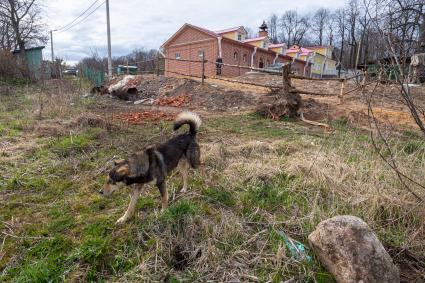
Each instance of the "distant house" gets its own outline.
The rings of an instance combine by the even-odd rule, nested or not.
[[[300,59],[295,59],[286,55],[276,46],[276,50],[270,48],[270,43],[267,30],[267,26],[263,21],[257,38],[247,39],[247,31],[242,26],[216,31],[212,31],[186,23],[161,46],[165,55],[165,75],[182,74],[197,76],[201,75],[202,64],[197,62],[189,62],[185,60],[200,60],[204,53],[204,57],[208,62],[205,66],[205,76],[216,76],[216,65],[213,63],[220,57],[224,64],[236,65],[253,68],[264,68],[274,63],[279,63],[292,62],[292,70],[296,71],[301,75],[305,69],[308,75],[310,71],[310,65]],[[242,68],[226,66],[222,68],[222,76],[226,76],[230,77],[245,74],[250,68]]]
[[[319,78],[326,77],[332,77],[337,75],[336,61],[332,59],[333,47],[331,46],[320,46],[302,47],[295,45],[286,50],[285,54],[295,58],[304,60],[313,64],[311,68],[311,77],[315,77]]]
[[[117,70],[117,74],[120,75],[127,74],[127,73],[132,75],[136,75],[138,70],[138,68],[137,66],[119,65],[118,64]]]
[[[284,43],[279,43],[277,44],[271,44],[268,46],[270,50],[271,50],[278,53],[283,54],[285,54],[287,49],[287,45]]]
[[[42,50],[46,47],[42,46],[37,47],[29,48],[25,49],[26,58],[26,62],[28,70],[32,79],[40,80],[45,74],[46,72],[43,68],[44,64],[42,62]],[[15,50],[11,52],[16,56],[20,55],[21,50]]]

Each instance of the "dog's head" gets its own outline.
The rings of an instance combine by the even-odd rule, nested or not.
[[[114,162],[115,166],[114,167],[109,173],[107,177],[106,182],[103,187],[99,192],[101,194],[107,196],[111,195],[113,191],[117,190],[120,186],[125,180],[125,179],[129,174],[130,170],[129,166],[129,162],[126,160],[115,160]]]

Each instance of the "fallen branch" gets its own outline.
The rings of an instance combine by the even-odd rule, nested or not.
[[[328,124],[324,123],[322,123],[318,122],[305,119],[303,115],[303,112],[301,112],[300,116],[302,121],[309,124],[317,126],[320,126],[328,129],[331,127]]]

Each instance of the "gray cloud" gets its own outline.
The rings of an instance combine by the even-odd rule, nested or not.
[[[305,0],[301,1],[263,0],[252,1],[235,0],[231,1],[227,0],[204,1],[194,0],[170,0],[148,1],[132,0],[122,1],[110,0],[111,27],[113,56],[125,55],[136,48],[144,48],[148,49],[157,48],[186,22],[213,30],[217,30],[240,25],[248,26],[256,30],[257,26],[272,13],[280,14],[287,10],[296,9],[300,12],[310,12],[320,7],[337,8],[343,5],[346,0]],[[105,6],[103,5],[85,21],[66,32],[54,32],[55,54],[72,63],[77,61],[96,50],[100,56],[106,56],[106,25]],[[47,25],[51,30],[60,27],[70,22],[91,4],[93,0],[45,0],[44,5]],[[43,55],[50,59],[50,48],[46,48]]]

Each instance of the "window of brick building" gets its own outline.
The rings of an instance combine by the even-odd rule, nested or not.
[[[181,59],[181,54],[179,53],[175,53],[175,59]]]
[[[205,55],[204,50],[198,50],[198,56],[201,60],[203,55],[203,53],[205,57]]]
[[[247,62],[247,54],[244,54],[243,57],[243,62]]]
[[[237,39],[238,37],[238,41],[242,41],[242,35],[240,34],[238,34]]]
[[[238,61],[238,53],[236,52],[234,52],[234,57],[235,61]]]

